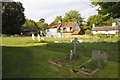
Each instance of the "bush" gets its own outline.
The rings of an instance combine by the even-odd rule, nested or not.
[[[90,35],[92,35],[92,31],[87,29],[85,32],[85,34]]]

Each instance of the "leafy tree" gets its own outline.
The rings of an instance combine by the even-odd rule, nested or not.
[[[98,13],[102,15],[106,15],[108,18],[109,19],[111,17],[115,18],[119,18],[120,16],[120,1],[118,2],[92,2],[92,5],[97,6],[99,6],[98,10],[97,8]]]
[[[93,26],[91,25],[95,24],[95,26],[103,26],[104,25],[103,20],[104,16],[100,15],[93,15],[89,17],[87,21],[87,26]]]
[[[108,26],[112,25],[113,22],[115,22],[115,19],[112,17],[106,21],[103,22],[104,24]]]
[[[87,24],[85,25],[90,26],[92,27],[94,23],[95,25],[96,26],[104,26],[104,25],[108,26],[112,25],[113,22],[115,22],[115,19],[111,17],[111,18],[106,20],[106,16],[100,15],[93,15],[89,17],[87,21]]]
[[[62,20],[62,16],[57,16],[53,22],[54,24],[58,24],[58,21],[61,20]]]
[[[30,19],[27,19],[23,26],[22,25],[22,30],[29,31],[37,31],[38,29],[37,25],[35,21]]]
[[[5,34],[17,34],[21,32],[21,25],[23,25],[25,21],[25,17],[23,11],[24,13],[24,9],[21,2],[2,2],[2,33]]]
[[[82,18],[80,13],[78,11],[74,10],[70,10],[70,11],[66,13],[63,19],[64,22],[71,22],[69,21],[74,22],[75,22],[75,21],[80,23],[81,25],[83,21],[83,18]]]
[[[45,22],[45,19],[41,18],[38,22],[36,22],[39,30],[45,30],[48,26],[48,24],[43,22]]]

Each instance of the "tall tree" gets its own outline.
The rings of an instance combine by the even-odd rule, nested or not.
[[[75,22],[75,21],[80,23],[81,25],[83,21],[83,18],[82,18],[80,13],[78,11],[74,10],[70,10],[70,11],[66,13],[63,19],[64,22],[70,22],[68,21],[74,22]]]
[[[105,15],[109,18],[108,19],[111,17],[115,18],[119,18],[120,16],[120,1],[118,2],[92,2],[92,5],[97,6],[99,6],[97,10],[99,14],[104,15]]]
[[[93,26],[91,25],[95,24],[95,26],[103,26],[104,25],[103,22],[103,16],[101,15],[93,15],[89,17],[87,21],[87,26]]]
[[[39,30],[45,30],[48,26],[48,24],[43,22],[45,22],[45,20],[46,19],[42,18],[37,22],[36,22]]]
[[[24,23],[25,22],[25,18],[24,13],[23,13],[25,9],[23,8],[25,7],[23,7],[21,2],[2,2],[2,33],[5,34],[16,34],[20,33],[21,29],[21,27]]]
[[[58,24],[58,21],[61,20],[62,20],[62,16],[57,16],[53,22],[54,24]]]
[[[38,29],[38,27],[35,21],[30,19],[26,19],[26,20],[22,27],[22,30],[29,31],[37,31]]]

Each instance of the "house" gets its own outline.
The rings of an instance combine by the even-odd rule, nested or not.
[[[112,26],[96,26],[95,28],[95,25],[93,26],[92,31],[93,34],[116,34],[116,33],[120,34],[119,30],[120,32],[120,18],[116,18],[114,23],[112,23]]]
[[[46,30],[46,37],[60,37],[60,35],[57,31],[58,29],[58,25],[51,23],[53,24],[50,24]]]
[[[78,26],[80,25],[76,22],[62,22],[57,25],[53,24],[50,24],[48,28],[46,30],[47,35],[45,36],[52,37],[71,37],[73,35],[77,35],[84,34],[84,32],[82,28],[80,27],[82,26]]]
[[[92,33],[95,34],[114,34],[119,33],[120,27],[120,26],[102,26],[100,27],[96,27],[92,28]]]

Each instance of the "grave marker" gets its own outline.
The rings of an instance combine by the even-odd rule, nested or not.
[[[39,34],[37,35],[38,41],[41,41],[40,35]]]
[[[32,34],[32,39],[35,40],[35,37],[33,33]]]
[[[94,50],[92,52],[92,59],[97,59],[102,58],[104,61],[105,63],[108,59],[108,53],[104,51]]]

